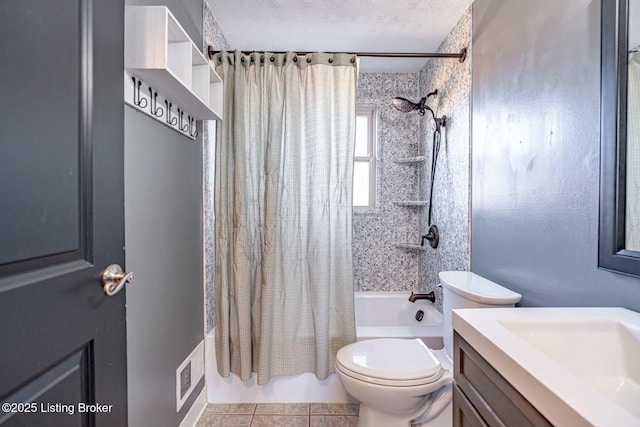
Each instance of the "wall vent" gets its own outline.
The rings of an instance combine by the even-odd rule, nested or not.
[[[191,387],[191,361],[189,361],[186,366],[180,373],[180,397],[182,400],[186,394]]]
[[[196,386],[204,375],[204,341],[199,344],[185,360],[181,364],[176,371],[176,411],[178,413]]]

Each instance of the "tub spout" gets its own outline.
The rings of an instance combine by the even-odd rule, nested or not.
[[[415,303],[415,301],[420,300],[427,300],[433,303],[435,303],[435,298],[436,300],[435,294],[432,290],[431,292],[424,294],[416,294],[412,293],[409,298],[409,301]]]

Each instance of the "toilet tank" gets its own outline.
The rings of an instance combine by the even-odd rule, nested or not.
[[[512,307],[521,300],[521,295],[473,273],[464,271],[448,271],[438,273],[443,290],[443,339],[446,352],[451,358],[453,353],[453,341],[452,310],[460,308],[481,308]]]

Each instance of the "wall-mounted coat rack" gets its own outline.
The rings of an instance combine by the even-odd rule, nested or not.
[[[222,120],[223,101],[222,103],[223,89],[221,79],[167,7],[163,6],[126,6],[125,11],[125,102],[138,110],[193,139],[197,137],[196,120]]]
[[[125,102],[135,108],[139,111],[161,122],[167,126],[192,139],[196,139],[198,135],[196,118],[163,96],[154,89],[135,76],[125,72]]]

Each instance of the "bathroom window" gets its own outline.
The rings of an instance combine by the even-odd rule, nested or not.
[[[356,110],[356,130],[354,164],[353,197],[353,206],[358,209],[375,209],[376,201],[376,111],[375,107],[369,106],[358,106]]]

